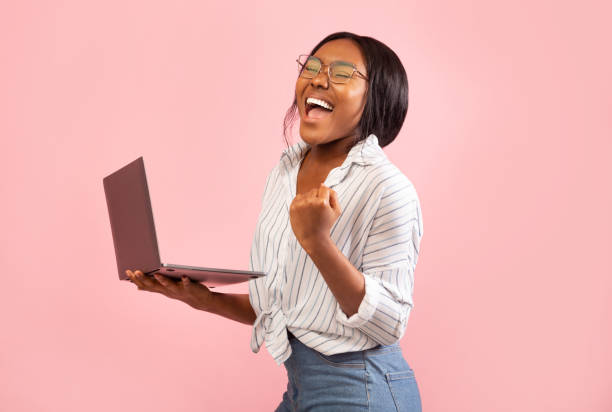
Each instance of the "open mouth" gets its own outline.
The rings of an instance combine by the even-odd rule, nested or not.
[[[322,118],[327,116],[333,111],[334,107],[329,103],[319,99],[310,97],[306,99],[305,110],[306,116],[315,119]]]

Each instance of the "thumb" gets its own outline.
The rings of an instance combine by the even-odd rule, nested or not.
[[[341,209],[339,204],[336,192],[333,190],[331,190],[330,197],[330,205],[333,210],[339,214],[341,213]]]

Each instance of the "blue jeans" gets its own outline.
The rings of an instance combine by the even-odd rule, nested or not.
[[[387,346],[380,345],[368,350],[327,355],[323,355],[300,342],[294,335],[288,332],[292,354],[284,363],[288,377],[287,389],[280,404],[275,412],[311,411],[328,412],[356,412],[360,411],[379,412],[401,411],[406,412],[421,412],[421,399],[414,373],[404,358],[399,343]]]

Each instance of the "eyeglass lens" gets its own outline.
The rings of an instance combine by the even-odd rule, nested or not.
[[[330,65],[330,70],[331,80],[335,82],[342,83],[346,82],[352,76],[354,69],[352,65],[341,62],[332,62]],[[313,78],[318,74],[322,66],[321,61],[313,57],[303,56],[299,59],[302,66],[302,69],[300,75],[305,78]]]

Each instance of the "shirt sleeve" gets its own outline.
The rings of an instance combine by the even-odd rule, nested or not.
[[[362,271],[365,279],[365,295],[356,313],[348,318],[338,304],[336,311],[336,320],[345,325],[357,328],[380,344],[389,345],[399,341],[404,334],[409,314],[414,305],[413,300],[414,273],[418,256],[423,230],[419,198],[413,185],[404,178],[400,188],[395,186],[388,188],[382,196],[377,211],[374,216],[363,251]]]

